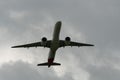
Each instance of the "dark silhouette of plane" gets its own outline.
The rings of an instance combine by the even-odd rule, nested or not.
[[[41,40],[41,42],[37,42],[28,44],[20,45],[11,47],[14,48],[20,48],[24,47],[22,48],[36,47],[43,47],[50,48],[48,59],[48,61],[44,63],[39,64],[36,66],[48,66],[48,67],[52,66],[60,65],[62,64],[54,62],[56,51],[58,48],[68,46],[79,46],[77,47],[86,46],[95,46],[93,44],[89,44],[76,42],[71,41],[71,38],[70,37],[66,37],[65,40],[59,40],[59,36],[61,28],[62,22],[60,21],[58,21],[55,25],[53,36],[53,39],[51,40],[47,40],[46,36],[45,38],[44,36]]]

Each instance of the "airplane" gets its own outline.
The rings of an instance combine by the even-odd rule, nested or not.
[[[72,46],[70,47],[75,46],[79,46],[77,47],[86,46],[95,46],[93,44],[89,44],[76,42],[71,41],[71,38],[70,37],[66,37],[65,40],[60,40],[59,37],[60,32],[62,23],[63,22],[59,21],[57,22],[56,23],[54,29],[54,31],[52,40],[47,40],[46,36],[45,38],[44,36],[41,40],[41,42],[38,42],[27,44],[15,46],[10,47],[13,48],[22,48],[37,47],[43,47],[51,49],[49,51],[48,61],[44,63],[38,64],[36,65],[39,66],[48,66],[48,69],[51,65],[52,66],[62,65],[59,63],[54,62],[55,56],[57,49],[63,47],[68,46]]]

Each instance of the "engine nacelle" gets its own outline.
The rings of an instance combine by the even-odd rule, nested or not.
[[[41,45],[44,46],[46,45],[47,39],[48,38],[44,37],[41,39]]]
[[[70,44],[71,38],[70,37],[66,37],[65,40],[65,44],[68,45]]]

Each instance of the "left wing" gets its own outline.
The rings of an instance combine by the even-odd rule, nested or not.
[[[60,46],[59,47],[72,46],[79,46],[77,47],[86,46],[95,46],[93,44],[89,44],[83,43],[74,42],[70,41],[71,42],[66,43],[66,41],[62,40],[61,39],[59,44]]]
[[[38,42],[27,44],[15,46],[12,46],[12,48],[23,48],[36,47],[45,47],[50,48],[51,42],[51,40],[48,40],[45,45],[42,45],[42,42]]]

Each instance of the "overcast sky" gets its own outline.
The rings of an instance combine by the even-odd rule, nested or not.
[[[0,80],[120,80],[120,0],[0,0]],[[71,40],[74,41],[90,43],[95,45],[95,47],[83,47],[79,48],[75,47],[70,47],[62,48],[57,51],[55,62],[58,62],[62,64],[61,66],[51,67],[52,68],[42,67],[37,67],[36,64],[46,62],[47,60],[49,49],[45,48],[16,49],[12,49],[11,46],[28,43],[41,41],[41,37],[47,37],[47,39],[52,39],[52,37],[54,26],[57,21],[62,21],[62,27],[60,35],[60,39],[64,40],[67,36],[71,37]]]

